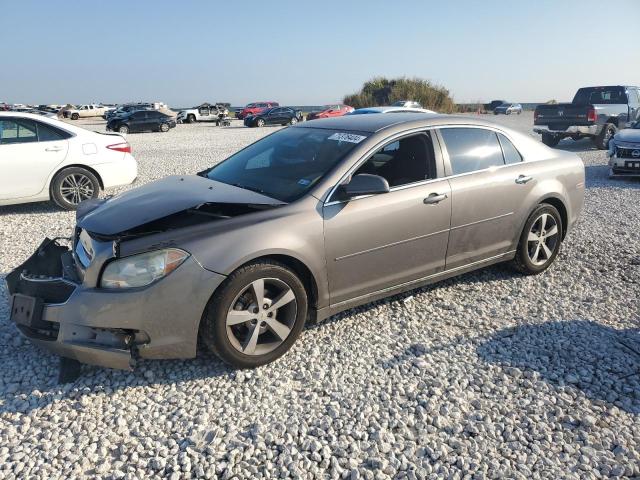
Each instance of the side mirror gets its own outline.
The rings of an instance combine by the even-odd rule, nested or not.
[[[386,179],[378,175],[366,174],[360,174],[353,176],[348,184],[344,185],[344,193],[350,198],[363,195],[372,195],[385,193],[389,193],[389,185]]]

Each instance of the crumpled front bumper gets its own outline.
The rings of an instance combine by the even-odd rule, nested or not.
[[[21,333],[35,344],[56,354],[89,364],[122,369],[133,369],[138,358],[193,358],[196,353],[199,324],[209,298],[225,277],[202,268],[191,256],[178,268],[166,277],[146,287],[118,291],[98,288],[94,285],[85,285],[76,272],[76,258],[70,249],[47,238],[32,256],[24,263],[6,276],[6,281],[11,298],[11,318]]]

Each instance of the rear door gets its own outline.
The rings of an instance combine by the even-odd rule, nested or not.
[[[466,126],[444,127],[439,130],[443,145],[445,164],[451,188],[452,205],[451,228],[446,264],[448,270],[504,254],[515,248],[514,242],[519,236],[523,215],[525,198],[535,184],[530,165],[522,161],[522,157],[508,137],[502,133],[486,128]]]
[[[434,148],[433,133],[426,131],[389,141],[363,162],[352,175],[363,173],[379,175],[387,179],[390,186],[390,193],[348,199],[342,198],[338,188],[323,207],[326,257],[331,299],[333,305],[431,275],[444,270],[451,210],[451,197],[448,181],[442,177],[440,148]]]
[[[39,194],[46,186],[48,179],[57,166],[63,162],[67,154],[69,133],[35,120],[13,117],[3,117],[0,121],[0,199],[5,200],[33,196]]]
[[[281,108],[273,108],[265,117],[265,122],[268,124],[279,124],[283,122],[283,109]]]

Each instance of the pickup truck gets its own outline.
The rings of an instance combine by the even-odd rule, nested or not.
[[[64,112],[64,116],[73,120],[76,120],[80,118],[101,117],[109,111],[114,109],[99,105],[91,104],[87,104],[85,105],[81,105],[74,109],[69,109]]]
[[[227,117],[229,112],[226,106],[222,104],[215,104],[213,105],[206,103],[190,109],[182,110],[178,113],[177,119],[179,123],[192,123],[202,121],[213,121],[218,125],[223,117]]]
[[[599,149],[607,150],[610,140],[620,128],[624,128],[640,119],[640,88],[633,86],[598,86],[580,88],[575,95],[571,103],[550,104],[538,105],[534,113],[534,132],[542,135],[542,141],[546,146],[555,147],[561,139],[570,137],[575,140],[585,137],[589,137]]]

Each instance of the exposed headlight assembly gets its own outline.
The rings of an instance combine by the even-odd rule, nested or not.
[[[188,253],[182,250],[174,248],[169,248],[125,257],[108,263],[101,276],[100,285],[102,288],[113,289],[122,289],[140,287],[148,285],[164,277],[176,269],[189,257]]]

